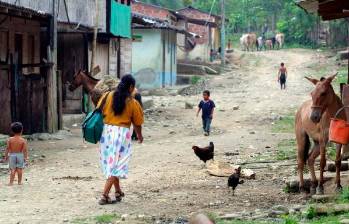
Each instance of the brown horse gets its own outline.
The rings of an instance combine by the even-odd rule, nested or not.
[[[303,174],[304,166],[307,161],[311,175],[311,180],[312,182],[310,190],[310,194],[323,194],[324,190],[323,186],[324,182],[323,174],[326,163],[326,148],[329,138],[329,130],[330,120],[343,105],[339,97],[335,93],[331,84],[336,75],[334,75],[327,78],[322,78],[319,80],[306,77],[306,79],[313,83],[315,85],[315,89],[311,93],[312,100],[306,101],[299,109],[296,115],[295,126],[296,137],[298,149],[298,169],[300,181],[300,190],[304,192],[304,185]],[[340,178],[341,156],[341,151],[342,145],[338,144],[336,146],[336,190],[341,190]],[[320,180],[319,185],[316,178],[314,164],[315,164],[315,160],[320,154]],[[311,146],[309,138],[313,138],[314,146],[309,154],[310,145]],[[345,113],[340,113],[339,118],[346,120]]]
[[[85,91],[90,92],[91,92],[100,80],[93,77],[89,75],[86,71],[82,70],[79,70],[73,77],[73,82],[69,83],[69,90],[72,91],[73,91],[82,85]]]
[[[82,70],[80,70],[73,76],[73,80],[70,84],[69,82],[69,90],[72,91],[76,90],[78,87],[83,86],[83,89],[89,94],[94,105],[96,106],[100,97],[103,95],[103,92],[96,88],[95,89],[96,85],[101,81],[89,75],[86,71]]]

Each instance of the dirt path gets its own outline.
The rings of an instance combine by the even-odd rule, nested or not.
[[[150,216],[155,218],[178,217],[186,217],[199,211],[221,214],[236,212],[249,212],[270,207],[271,205],[301,203],[299,198],[282,193],[283,178],[290,175],[290,169],[258,169],[256,180],[249,180],[238,188],[236,196],[232,196],[226,187],[226,179],[209,176],[204,170],[201,162],[196,158],[191,149],[193,144],[206,145],[210,140],[216,144],[217,160],[236,162],[245,161],[266,152],[266,146],[270,147],[269,152],[273,152],[280,139],[291,138],[287,135],[272,133],[270,127],[275,117],[291,113],[304,100],[308,98],[311,87],[303,78],[307,71],[307,66],[316,59],[316,53],[308,50],[284,50],[246,54],[242,59],[242,68],[213,78],[210,82],[210,88],[217,107],[213,123],[213,134],[209,137],[204,137],[201,131],[201,120],[195,117],[195,110],[184,110],[184,102],[199,103],[200,95],[187,97],[181,96],[162,96],[154,97],[155,109],[148,113],[145,128],[145,141],[143,145],[135,144],[129,179],[121,182],[127,198],[120,204],[102,207],[97,205],[97,199],[100,195],[104,180],[98,166],[98,156],[96,146],[83,144],[79,136],[79,130],[74,130],[75,136],[67,140],[52,142],[31,142],[31,155],[37,161],[25,171],[26,182],[23,186],[6,187],[7,176],[0,176],[0,223],[54,223],[71,222],[78,218],[83,218],[109,213]],[[276,78],[277,67],[281,60],[285,62],[289,70],[287,91],[280,91]],[[239,152],[238,156],[226,157],[225,152]],[[239,106],[239,110],[233,110],[233,106]],[[69,176],[81,178],[66,178]]]

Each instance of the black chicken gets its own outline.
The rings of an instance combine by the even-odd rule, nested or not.
[[[209,160],[214,159],[214,146],[213,142],[210,142],[208,147],[202,148],[201,148],[197,146],[193,146],[192,148],[197,157],[205,163]]]
[[[235,173],[232,174],[228,179],[228,185],[229,189],[231,187],[233,191],[233,195],[234,195],[236,187],[239,185],[237,184],[243,184],[244,182],[243,180],[239,180],[240,178],[241,170],[240,166],[239,168],[235,169]]]

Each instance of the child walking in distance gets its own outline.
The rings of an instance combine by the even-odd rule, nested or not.
[[[18,184],[21,185],[22,183],[22,177],[23,169],[28,160],[28,155],[27,144],[26,140],[22,137],[23,126],[20,122],[16,122],[11,124],[11,129],[14,135],[14,136],[9,138],[7,142],[7,147],[5,153],[5,161],[9,160],[10,175],[10,179],[9,186],[13,185],[14,179],[17,172],[18,180]]]
[[[198,106],[197,115],[197,117],[202,109],[202,119],[204,134],[205,136],[209,136],[210,132],[210,128],[213,117],[214,107],[215,109],[215,103],[211,100],[210,99],[210,91],[206,90],[204,91],[203,92],[203,100],[201,100]]]
[[[281,90],[284,89],[286,89],[287,72],[287,70],[284,64],[285,63],[281,63],[281,67],[279,68],[278,75],[278,82],[279,82],[281,86]]]

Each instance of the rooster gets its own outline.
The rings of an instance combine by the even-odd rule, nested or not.
[[[235,190],[236,188],[239,184],[243,184],[244,182],[243,180],[239,180],[240,178],[241,171],[241,167],[240,167],[236,169],[235,168],[235,173],[232,174],[228,179],[228,186],[230,189],[231,187],[233,191],[233,195],[235,194]]]
[[[210,142],[208,147],[202,148],[201,148],[197,146],[193,146],[192,148],[197,157],[205,163],[209,160],[213,160],[214,158],[214,146],[213,142]]]

